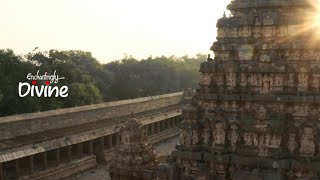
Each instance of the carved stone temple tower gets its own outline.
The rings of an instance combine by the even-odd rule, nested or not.
[[[148,140],[146,133],[142,127],[142,123],[134,118],[129,119],[131,120],[126,121],[120,129],[119,133],[120,139],[120,143],[116,145],[115,152],[115,156],[111,166],[109,170],[111,179],[114,180],[141,180],[145,179],[148,180],[154,179],[155,173],[154,174],[155,159],[156,155],[154,150],[151,144]]]
[[[176,170],[174,179],[189,180],[212,179],[252,180],[283,180],[320,179],[320,83],[320,47],[316,37],[316,29],[311,19],[314,9],[308,0],[234,0],[227,6],[231,13],[230,17],[225,16],[218,20],[218,36],[211,49],[215,54],[215,58],[202,63],[200,69],[201,75],[200,86],[193,98],[192,104],[183,109],[183,120],[180,131],[180,143],[172,154]]]

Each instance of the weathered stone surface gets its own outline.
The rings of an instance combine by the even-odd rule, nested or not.
[[[0,140],[13,138],[19,136],[23,136],[40,132],[84,124],[113,118],[128,115],[132,112],[138,113],[177,104],[182,101],[183,96],[183,92],[176,93],[156,96],[127,100],[84,106],[51,111],[18,115],[4,117],[0,117]]]
[[[182,110],[183,121],[180,127],[180,143],[172,154],[173,160],[171,164],[175,166],[175,173],[170,177],[164,175],[166,168],[162,167],[158,177],[162,179],[234,179],[319,179],[320,172],[317,165],[320,161],[320,149],[319,136],[320,124],[319,119],[320,111],[319,94],[320,60],[319,41],[315,37],[315,31],[311,24],[308,28],[310,12],[314,11],[309,1],[303,0],[280,1],[276,0],[234,0],[227,6],[231,13],[230,17],[225,16],[217,21],[218,33],[217,40],[211,47],[215,54],[214,60],[210,59],[200,65],[200,87],[194,96],[192,103]]]

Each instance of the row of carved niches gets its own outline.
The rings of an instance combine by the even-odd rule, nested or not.
[[[215,59],[217,60],[228,61],[233,60],[246,61],[255,60],[261,63],[267,63],[283,61],[296,63],[307,61],[309,62],[314,61],[316,63],[320,62],[320,51],[318,50],[264,50],[258,49],[249,45],[242,45],[238,48],[236,48],[229,50],[219,50],[215,51],[215,55],[216,55]]]
[[[229,90],[238,89],[244,89],[256,91],[262,94],[266,94],[275,91],[283,91],[285,87],[288,90],[306,91],[319,92],[320,84],[320,74],[313,74],[309,73],[302,68],[302,71],[294,73],[236,73],[232,72],[222,73],[201,73],[200,80],[199,84],[203,90],[210,88],[225,89]]]
[[[188,128],[182,127],[180,130],[180,144],[184,150],[191,150],[199,146],[206,146],[208,149],[217,150],[246,153],[251,155],[266,156],[280,155],[284,156],[288,155],[313,156],[318,155],[320,151],[320,143],[317,125],[313,123],[303,123],[297,126],[293,125],[294,122],[283,121],[280,128],[273,128],[270,124],[275,123],[274,117],[268,117],[267,112],[262,106],[254,120],[254,127],[247,127],[244,120],[239,124],[235,122],[227,123],[222,120],[213,120],[204,125],[200,128]]]
[[[217,39],[224,38],[238,38],[257,37],[283,37],[296,35],[297,31],[299,27],[295,26],[248,26],[245,26],[241,27],[222,27],[218,29],[218,34]]]
[[[281,8],[285,7],[287,8],[291,6],[297,7],[301,7],[301,8],[305,7],[310,6],[312,1],[302,0],[233,0],[228,4],[227,9],[233,11],[238,10],[249,9],[263,8],[268,9]]]
[[[212,100],[198,100],[197,104],[203,111],[206,117],[211,119],[214,118],[214,114],[211,112],[217,109],[221,109],[226,112],[228,112],[227,116],[231,121],[235,116],[239,116],[243,113],[249,113],[257,109],[262,104],[259,102],[246,101],[242,101]],[[288,113],[292,115],[292,117],[298,121],[304,121],[299,118],[304,117],[310,117],[308,118],[315,117],[312,119],[319,119],[320,115],[320,104],[310,103],[302,102],[304,103],[280,102],[271,102],[264,106],[272,112],[283,113]]]

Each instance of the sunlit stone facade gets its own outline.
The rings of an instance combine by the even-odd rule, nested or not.
[[[227,6],[231,13],[229,17],[225,15],[217,21],[218,32],[217,41],[213,43],[211,49],[215,54],[215,58],[202,63],[200,69],[201,76],[198,89],[191,104],[183,109],[183,122],[180,129],[180,143],[172,154],[175,174],[167,179],[263,179],[319,179],[320,165],[320,120],[320,49],[316,34],[317,30],[310,17],[314,9],[307,0],[234,0]]]

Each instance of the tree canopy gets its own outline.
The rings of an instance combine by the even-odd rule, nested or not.
[[[207,56],[199,54],[195,57],[190,57],[186,56],[180,57],[171,56],[151,57],[139,60],[127,55],[122,59],[105,64],[101,64],[98,60],[94,58],[90,52],[78,51],[73,50],[61,51],[57,50],[43,51],[35,50],[23,56],[17,55],[11,50],[7,49],[0,49],[0,116],[4,116],[16,114],[43,111],[84,105],[124,99],[163,94],[181,91],[187,88],[196,88],[199,77],[198,70],[201,62],[205,60]],[[56,70],[57,74],[66,78],[57,86],[67,85],[69,88],[68,98],[57,98],[33,97],[27,96],[22,98],[18,96],[18,86],[19,82],[27,82],[26,76],[29,72],[34,74],[38,71],[52,73]]]

